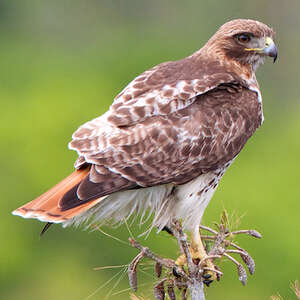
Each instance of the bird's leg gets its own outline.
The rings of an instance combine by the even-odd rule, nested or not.
[[[212,261],[208,257],[206,260],[207,254],[207,253],[203,245],[200,234],[199,227],[197,226],[194,231],[191,232],[191,243],[189,249],[194,263],[197,264],[201,263],[201,267],[205,269],[209,269],[211,270],[204,271],[203,274],[204,280],[205,278],[204,283],[208,285],[214,280],[217,279],[216,273],[212,270],[216,270],[214,265]],[[181,254],[177,259],[175,263],[179,266],[184,266],[187,262],[187,260],[185,254]]]
[[[215,270],[215,266],[212,261],[212,260],[208,258],[206,260],[207,254],[207,253],[204,246],[203,245],[198,225],[191,234],[191,243],[190,250],[192,258],[194,262],[199,264],[202,260],[204,262],[203,263],[201,267],[209,268],[207,269]],[[207,282],[211,283],[213,280],[217,279],[216,272],[210,271],[204,271],[203,273],[203,277],[205,278]]]
[[[207,254],[202,242],[199,229],[197,226],[193,232],[191,232],[191,245],[190,249],[193,260],[200,260],[204,258]]]

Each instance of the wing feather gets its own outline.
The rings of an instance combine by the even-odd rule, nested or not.
[[[164,63],[157,66],[141,74],[128,85],[115,99],[109,110],[103,115],[79,127],[72,136],[73,140],[70,148],[75,150],[79,147],[83,153],[85,147],[89,147],[93,146],[90,142],[100,135],[114,136],[114,138],[120,138],[126,141],[126,135],[122,133],[121,138],[116,132],[115,127],[123,127],[135,125],[149,118],[156,116],[166,116],[190,106],[196,100],[197,96],[201,95],[225,83],[232,83],[241,82],[240,77],[227,67],[216,61],[211,61],[207,58],[197,61],[193,55],[182,60]],[[103,148],[109,147],[110,145],[103,144]],[[140,130],[139,134],[144,134]],[[96,146],[95,151],[99,150]]]
[[[240,151],[248,139],[260,124],[261,120],[261,106],[257,99],[256,93],[240,86],[225,85],[205,94],[198,96],[195,102],[184,109],[171,113],[167,117],[159,115],[127,127],[118,127],[105,123],[102,127],[102,134],[89,139],[73,140],[70,145],[87,162],[95,165],[94,174],[101,173],[101,168],[105,167],[112,174],[117,174],[128,181],[144,187],[167,183],[180,184],[189,181],[201,174],[220,167],[233,159]],[[106,125],[109,129],[107,131],[103,130]]]
[[[141,121],[147,118],[157,115],[166,115],[184,108],[190,105],[195,101],[195,97],[204,93],[216,87],[221,84],[234,82],[241,79],[232,70],[218,61],[210,60],[207,56],[200,60],[194,55],[188,57],[178,61],[162,63],[143,73],[133,80],[115,99],[106,116],[107,120],[117,126],[127,126]]]

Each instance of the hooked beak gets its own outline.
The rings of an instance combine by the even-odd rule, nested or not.
[[[274,64],[276,60],[278,55],[278,51],[276,46],[273,40],[269,37],[267,37],[265,41],[265,46],[263,50],[263,53],[268,56],[273,57],[273,62]]]
[[[278,51],[276,46],[272,38],[268,37],[265,40],[265,44],[264,48],[245,48],[246,51],[255,51],[262,54],[272,57],[273,57],[273,62],[274,64],[276,60],[278,55]]]

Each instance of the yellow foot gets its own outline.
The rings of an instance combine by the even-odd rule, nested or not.
[[[206,251],[204,255],[203,256],[201,252],[197,251],[190,247],[189,249],[194,263],[194,264],[198,265],[202,260],[201,267],[205,269],[204,270],[202,277],[204,278],[204,282],[208,287],[214,280],[218,279],[216,270],[217,270],[211,259],[205,259],[205,257],[207,257]],[[182,254],[177,258],[175,262],[178,266],[182,267],[186,265],[187,264],[187,260],[185,254]]]
[[[191,245],[189,248],[194,264],[199,265],[197,264],[201,263],[201,268],[205,269],[204,270],[203,275],[202,274],[204,280],[203,281],[208,287],[214,280],[219,279],[217,275],[216,268],[214,264],[211,259],[207,258],[207,254],[200,237],[199,231],[197,231],[196,234],[192,235],[191,240]],[[185,254],[182,254],[177,258],[175,262],[178,266],[182,266],[182,267],[187,264],[187,260]]]
[[[187,260],[185,254],[180,255],[177,259],[176,258],[175,264],[181,267],[183,267],[187,262]]]

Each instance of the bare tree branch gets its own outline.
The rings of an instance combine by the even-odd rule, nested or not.
[[[240,230],[230,232],[227,228],[227,213],[223,213],[220,224],[216,224],[219,230],[217,231],[206,226],[201,225],[199,229],[209,232],[212,235],[201,235],[202,241],[209,241],[212,245],[206,255],[198,262],[193,261],[190,249],[190,245],[179,221],[175,220],[171,226],[169,233],[176,238],[184,262],[186,262],[186,268],[178,266],[173,259],[163,258],[153,252],[147,247],[142,246],[138,241],[131,237],[129,241],[132,246],[140,251],[140,252],[129,265],[128,270],[129,281],[132,289],[136,291],[138,287],[137,276],[138,264],[142,259],[147,258],[155,262],[155,274],[159,280],[154,287],[154,295],[157,300],[165,299],[166,293],[171,300],[175,299],[175,289],[181,290],[181,300],[187,299],[187,292],[189,292],[192,300],[205,300],[204,283],[208,286],[212,282],[210,273],[215,272],[218,281],[223,274],[217,266],[213,268],[206,261],[214,262],[219,258],[224,257],[231,261],[236,265],[239,279],[245,286],[247,279],[247,274],[243,265],[230,255],[238,254],[241,258],[248,268],[250,274],[254,274],[255,266],[253,258],[242,248],[234,243],[234,237],[242,234],[246,234],[257,238],[261,238],[261,234],[254,230]]]

